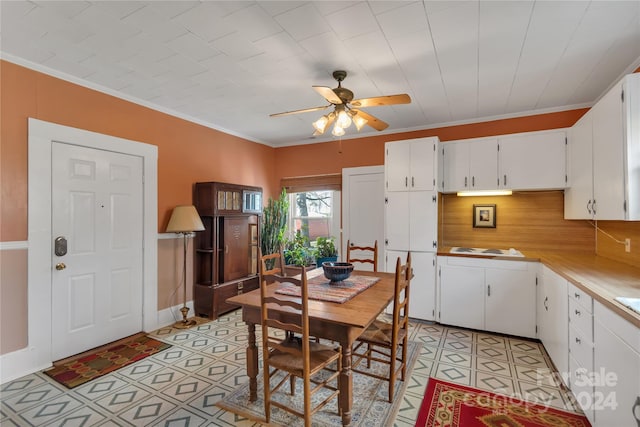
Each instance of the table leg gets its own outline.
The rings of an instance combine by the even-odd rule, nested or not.
[[[353,380],[353,375],[351,361],[352,355],[350,342],[341,342],[342,350],[342,368],[340,376],[340,407],[342,411],[342,426],[350,426],[352,414],[351,415],[353,396],[352,398]]]
[[[256,343],[255,324],[251,323],[247,323],[248,327],[248,345],[246,351],[247,374],[249,377],[249,384],[250,395],[249,399],[252,403],[257,400],[257,376],[259,372],[258,363],[258,350]]]

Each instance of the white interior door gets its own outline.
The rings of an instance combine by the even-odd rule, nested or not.
[[[142,331],[143,261],[143,163],[141,157],[55,142],[52,147],[52,235],[53,262],[52,297],[52,360],[64,358],[133,334]],[[66,252],[55,244],[57,237],[66,240]]]
[[[343,169],[343,209],[342,213],[343,233],[342,240],[343,254],[346,254],[346,245],[348,240],[358,245],[372,245],[377,239],[378,245],[378,258],[377,263],[379,271],[384,271],[384,166],[375,166],[373,167],[349,168]],[[373,268],[370,264],[361,264],[356,268],[365,270]]]

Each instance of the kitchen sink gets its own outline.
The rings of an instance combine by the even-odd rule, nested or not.
[[[454,247],[452,247],[449,253],[454,253],[470,255],[487,256],[498,256],[521,257],[525,256],[519,251],[513,248],[507,249],[485,248]]]
[[[615,300],[619,302],[626,307],[640,314],[640,298],[622,297],[616,297]]]

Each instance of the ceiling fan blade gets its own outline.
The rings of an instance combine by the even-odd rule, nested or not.
[[[332,104],[341,104],[343,103],[339,96],[332,89],[328,87],[322,86],[312,86],[314,90],[315,90],[329,102]]]
[[[290,111],[278,113],[270,114],[270,117],[277,117],[295,114],[302,113],[311,112],[316,111],[323,110],[329,107],[329,105],[325,106],[323,106],[304,109]]]
[[[386,129],[389,125],[385,122],[361,110],[351,110],[356,112],[358,116],[360,116],[368,121],[366,124],[379,131]]]
[[[394,95],[357,99],[352,101],[351,105],[355,107],[368,107],[381,106],[401,104],[407,104],[411,102],[411,97],[407,94],[398,94]]]

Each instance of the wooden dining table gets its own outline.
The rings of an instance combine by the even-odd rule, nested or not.
[[[393,299],[394,291],[395,273],[356,271],[351,274],[361,276],[372,276],[380,278],[375,284],[345,302],[340,303],[309,299],[310,335],[339,343],[342,349],[342,367],[340,377],[340,387],[339,404],[342,411],[342,426],[349,426],[352,418],[353,388],[351,356],[353,343],[361,334],[383,311]],[[226,299],[228,303],[241,306],[243,321],[248,325],[248,342],[246,352],[247,373],[250,383],[250,401],[257,400],[257,377],[259,372],[258,359],[258,348],[256,344],[256,325],[261,325],[260,289]],[[268,295],[274,295],[278,288],[278,282],[268,286]],[[295,299],[300,297],[279,295],[278,298],[288,298]],[[294,315],[283,311],[283,318]]]

